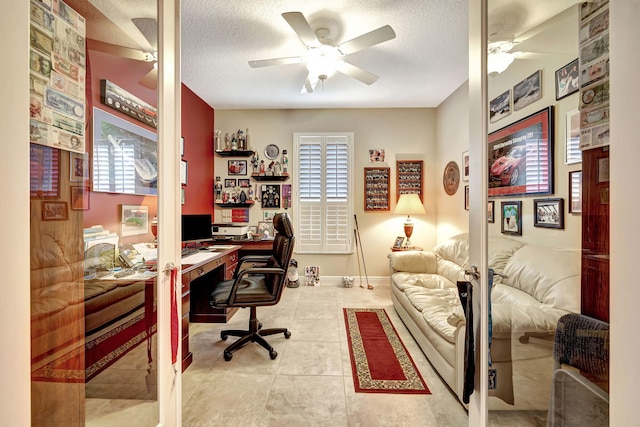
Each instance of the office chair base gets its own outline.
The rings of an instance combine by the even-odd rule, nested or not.
[[[265,336],[283,333],[286,339],[291,338],[291,332],[284,328],[280,328],[262,329],[262,323],[258,322],[256,315],[256,307],[251,307],[249,330],[227,330],[221,331],[221,340],[225,341],[228,336],[236,336],[240,338],[225,349],[223,354],[225,361],[230,361],[233,356],[232,352],[240,348],[250,342],[254,342],[260,345],[268,351],[269,355],[272,360],[276,358],[278,354],[262,336]]]

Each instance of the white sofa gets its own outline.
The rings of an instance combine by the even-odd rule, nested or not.
[[[526,349],[517,351],[517,359],[540,358],[540,350],[527,352],[529,337],[547,337],[552,341],[558,319],[567,312],[580,312],[580,252],[528,244],[512,239],[498,236],[489,238],[489,267],[496,272],[505,274],[506,278],[495,276],[491,294],[492,306],[493,334],[491,349],[492,366],[497,372],[497,388],[489,393],[510,404],[514,404],[513,365],[512,349],[517,345]],[[433,366],[461,401],[463,393],[465,318],[459,298],[456,282],[464,280],[464,270],[469,267],[468,233],[452,237],[429,252],[415,251],[393,252],[390,256],[392,302],[396,310]],[[551,359],[550,348],[547,355]]]

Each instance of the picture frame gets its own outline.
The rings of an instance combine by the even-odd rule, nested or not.
[[[501,203],[501,233],[509,235],[522,235],[522,201],[506,201]]]
[[[469,151],[467,150],[462,153],[462,159],[461,163],[462,169],[462,179],[464,182],[468,182],[469,180],[470,166],[469,161],[470,163]]]
[[[579,81],[580,79],[578,63],[578,57],[576,59],[562,67],[555,72],[555,95],[557,101],[578,92],[580,85]]]
[[[60,150],[51,147],[34,144],[30,144],[30,197],[41,199],[57,199],[60,195]]]
[[[49,221],[68,220],[68,206],[67,202],[59,201],[41,201],[42,217],[42,221]]]
[[[243,188],[250,188],[251,184],[250,183],[250,179],[239,178],[237,181],[237,183],[238,187]]]
[[[405,238],[404,236],[397,236],[393,245],[393,249],[401,249],[403,246]]]
[[[422,202],[424,202],[423,185],[423,160],[396,160],[396,203],[402,194],[418,194]]]
[[[507,90],[495,98],[490,101],[489,108],[490,123],[494,123],[510,115],[511,113],[511,89]]]
[[[542,98],[542,70],[538,70],[518,83],[513,88],[513,107],[514,111],[518,111],[539,100]]]
[[[180,155],[183,156],[184,156],[185,142],[184,136],[183,138],[181,135],[180,144]]]
[[[254,235],[258,235],[257,230],[258,229],[257,226],[248,226],[247,237],[247,238],[251,239]]]
[[[227,188],[234,188],[237,186],[237,182],[236,179],[233,179],[225,178],[224,183],[224,187]]]
[[[180,181],[181,185],[187,185],[188,183],[188,162],[185,160],[181,160],[180,163]]]
[[[495,201],[491,200],[489,202],[488,200],[487,213],[487,219],[488,223],[494,223],[495,221]]]
[[[261,205],[262,209],[279,209],[280,207],[281,194],[280,191],[280,185],[261,185]]]
[[[157,109],[149,104],[136,97],[108,80],[100,80],[100,102],[108,107],[125,114],[136,120],[157,129],[158,116]]]
[[[553,157],[554,149],[553,106],[549,106],[516,122],[489,134],[488,139],[488,171],[488,197],[496,197],[526,195],[549,195],[553,193],[554,164]]]
[[[181,194],[180,192],[181,198],[181,205],[184,205],[186,201],[186,194],[185,188],[181,188]]]
[[[257,233],[264,236],[266,238],[273,238],[274,236],[274,229],[273,222],[259,221],[257,227]],[[268,233],[268,236],[265,235],[265,232]]]
[[[90,186],[70,186],[70,201],[72,210],[89,210],[90,206]]]
[[[546,199],[534,199],[533,201],[534,227],[550,228],[559,229],[564,229],[564,199],[560,198],[548,198]]]
[[[228,160],[228,175],[247,175],[247,160]]]
[[[364,167],[364,211],[390,211],[390,167]]]
[[[575,109],[565,114],[565,156],[564,163],[569,164],[582,163],[582,152],[580,149],[580,113],[578,109]]]
[[[582,170],[576,171],[570,171],[568,180],[569,184],[569,201],[568,212],[573,214],[577,214],[582,213]]]
[[[149,232],[148,206],[144,205],[127,205],[123,204],[121,207],[121,237],[146,234]]]
[[[464,209],[468,211],[470,208],[470,200],[469,189],[469,185],[465,185],[464,190]]]
[[[371,163],[380,162],[384,162],[385,160],[385,150],[383,149],[370,149],[368,150],[369,154],[369,162]]]
[[[94,125],[93,130],[93,142],[92,163],[105,167],[94,167],[92,179],[94,192],[103,192],[125,194],[152,195],[157,197],[158,159],[158,147],[156,134],[121,118],[94,107],[93,112]],[[124,174],[115,164],[124,165]]]
[[[70,178],[69,178],[71,182],[81,182],[89,179],[88,153],[84,153],[69,152],[69,160]]]

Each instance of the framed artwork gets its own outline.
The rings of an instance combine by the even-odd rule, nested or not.
[[[402,248],[404,241],[405,237],[403,236],[397,236],[393,246],[394,249],[398,249]]]
[[[423,160],[398,160],[396,162],[397,174],[396,172],[397,183],[396,196],[398,201],[401,194],[418,194],[422,202],[424,202],[423,189]]]
[[[554,150],[553,107],[550,106],[488,135],[488,143],[489,172],[488,197],[523,195],[553,194],[553,154]]]
[[[42,221],[67,220],[68,218],[68,206],[67,202],[55,201],[42,201],[41,207],[42,211]]]
[[[104,79],[100,81],[100,99],[101,103],[115,110],[123,113],[143,123],[152,127],[157,128],[157,109],[150,105],[109,81]]]
[[[582,162],[582,152],[580,149],[580,114],[578,109],[575,109],[565,114],[565,164],[573,164]]]
[[[560,198],[552,198],[548,199],[533,199],[534,213],[534,226],[537,227],[561,229],[564,229],[564,199]]]
[[[369,149],[369,162],[384,162],[385,160],[385,150],[383,149]]]
[[[181,136],[180,143],[180,155],[183,156],[184,156],[185,141],[183,136],[182,138]]]
[[[582,199],[581,195],[582,191],[582,171],[570,171],[569,174],[569,203],[568,212],[576,214],[582,212]]]
[[[465,210],[469,210],[470,209],[469,190],[469,185],[465,185],[464,192],[464,206]]]
[[[186,200],[185,193],[185,188],[181,188],[181,205],[184,205]]]
[[[127,194],[157,195],[158,161],[157,135],[126,120],[120,118],[94,107],[93,158],[93,191]]]
[[[250,180],[248,179],[242,179],[242,178],[237,180],[237,183],[240,188],[250,188]]]
[[[513,88],[513,105],[514,111],[518,111],[538,100],[542,98],[542,74],[541,70],[538,70],[517,84]]]
[[[237,183],[236,179],[228,179],[228,178],[224,180],[224,184],[225,188],[235,188],[237,184],[235,183]]]
[[[128,236],[145,234],[149,232],[148,210],[148,206],[142,205],[121,205],[121,237]]]
[[[555,92],[556,100],[559,100],[579,91],[579,82],[580,78],[578,68],[578,60],[577,58],[555,72]]]
[[[71,209],[76,210],[88,210],[89,208],[90,186],[70,186],[71,194]]]
[[[34,144],[30,144],[30,198],[59,198],[60,192],[60,150],[50,147]]]
[[[492,201],[488,201],[487,212],[487,219],[488,223],[494,223],[495,221],[495,217],[494,213],[495,209],[495,201],[491,200]]]
[[[494,123],[503,118],[511,114],[511,90],[509,89],[503,93],[490,101],[489,109],[490,123]]]
[[[261,185],[261,205],[263,209],[280,209],[280,185]]]
[[[257,233],[262,236],[266,238],[270,238],[274,237],[274,231],[273,222],[260,221],[262,222],[258,222],[257,229]]]
[[[458,166],[456,162],[450,161],[445,167],[443,174],[443,185],[446,195],[453,195],[456,193],[459,186],[460,178],[460,171]]]
[[[69,152],[69,156],[70,179],[71,182],[78,182],[90,179],[89,178],[88,152],[83,154],[74,152]]]
[[[390,168],[386,167],[364,167],[364,211],[390,211],[390,200],[389,196],[390,188]]]
[[[188,181],[188,162],[184,160],[181,160],[180,165],[180,183],[183,185],[187,185]]]
[[[465,182],[469,181],[469,175],[470,169],[469,160],[470,162],[469,155],[469,151],[464,151],[462,154],[462,178]]]
[[[508,201],[506,202],[501,202],[501,231],[503,234],[516,235],[522,235],[522,220],[521,216],[522,212],[522,201]]]
[[[228,163],[228,175],[247,175],[247,161],[245,160],[229,160]]]

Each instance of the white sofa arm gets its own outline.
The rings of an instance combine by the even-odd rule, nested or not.
[[[399,251],[388,254],[390,268],[392,272],[425,273],[429,273],[433,274],[437,273],[437,257],[433,252],[411,251]]]

